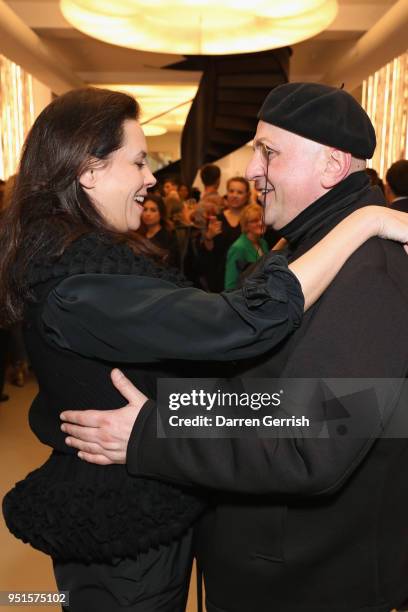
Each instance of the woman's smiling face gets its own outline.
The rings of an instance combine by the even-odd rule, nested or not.
[[[147,150],[145,137],[141,128],[136,120],[126,120],[123,125],[123,144],[105,160],[97,161],[81,175],[80,181],[98,211],[110,225],[114,229],[121,232],[138,229],[143,211],[143,203],[148,189],[157,183],[146,162],[146,154]]]

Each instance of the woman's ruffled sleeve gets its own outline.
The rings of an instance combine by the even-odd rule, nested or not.
[[[303,315],[304,299],[299,281],[288,268],[286,259],[282,254],[272,253],[267,255],[239,291],[211,294],[192,287],[180,287],[163,279],[132,275],[84,274],[73,276],[63,281],[51,291],[46,302],[42,318],[48,339],[60,347],[89,357],[118,362],[153,362],[164,359],[231,360],[248,358],[270,350],[299,326]]]

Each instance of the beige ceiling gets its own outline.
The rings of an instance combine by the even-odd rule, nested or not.
[[[200,73],[184,71],[164,70],[163,67],[182,59],[182,56],[151,53],[117,47],[91,38],[73,29],[65,20],[60,12],[58,0],[6,0],[6,4],[15,12],[17,16],[37,34],[55,54],[63,59],[68,67],[80,78],[87,83],[117,85],[132,85],[137,93],[137,86],[150,86],[149,92],[151,109],[153,92],[151,85],[170,86],[177,86],[169,103],[169,108],[183,101],[188,101],[199,81]],[[320,80],[323,76],[345,53],[352,45],[380,19],[395,2],[395,0],[339,0],[339,12],[333,24],[324,32],[310,40],[294,45],[291,63],[291,80]],[[167,129],[171,131],[180,131],[189,106],[186,104],[182,111],[176,112],[165,120]],[[163,89],[159,89],[153,115],[167,110],[166,103],[163,104]]]

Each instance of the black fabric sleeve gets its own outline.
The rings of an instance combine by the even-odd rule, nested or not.
[[[288,268],[286,260],[281,254],[268,255],[241,290],[229,293],[210,294],[192,287],[181,288],[167,281],[157,278],[129,275],[86,274],[69,277],[50,292],[44,308],[42,317],[47,337],[60,347],[90,357],[115,362],[152,362],[163,359],[226,360],[245,358],[267,351],[288,335],[301,323],[304,301],[300,283]]]

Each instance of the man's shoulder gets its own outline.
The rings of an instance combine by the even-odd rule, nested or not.
[[[373,238],[363,244],[347,261],[327,291],[328,294],[338,294],[344,291],[356,294],[364,292],[365,296],[375,295],[376,299],[382,296],[387,299],[405,302],[408,308],[408,257],[401,245],[392,241]]]
[[[393,201],[391,207],[394,211],[395,210],[408,213],[408,197],[403,197]]]
[[[374,267],[382,269],[386,272],[389,265],[390,257],[395,264],[408,272],[408,261],[407,256],[401,244],[390,240],[385,240],[374,236],[362,244],[349,258],[340,272],[359,266],[364,265],[368,267]]]
[[[390,265],[400,268],[402,272],[408,274],[408,262],[407,255],[400,243],[390,240],[385,240],[377,237],[373,237],[365,242],[350,258],[347,262],[357,264],[355,263],[363,264],[368,267],[378,268],[388,273]]]

